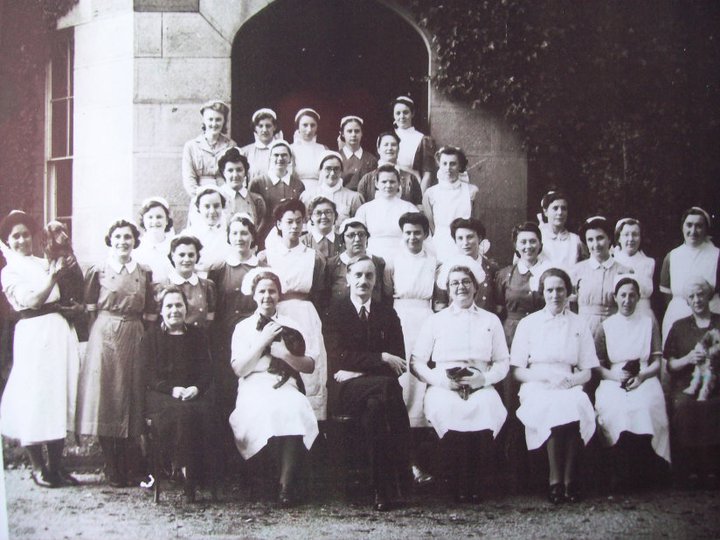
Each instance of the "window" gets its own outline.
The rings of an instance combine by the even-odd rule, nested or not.
[[[73,82],[74,44],[72,29],[58,33],[53,42],[48,70],[48,74],[47,141],[46,220],[56,219],[66,224],[71,233],[72,226],[72,172],[73,150]]]

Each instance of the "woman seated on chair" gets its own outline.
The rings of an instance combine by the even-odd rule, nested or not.
[[[153,429],[170,455],[174,466],[180,468],[185,480],[185,496],[188,501],[194,501],[198,475],[205,457],[206,471],[212,485],[215,461],[212,451],[215,440],[215,420],[212,405],[211,378],[211,367],[208,344],[204,331],[200,328],[186,325],[187,299],[179,287],[171,285],[161,290],[157,296],[160,307],[161,325],[152,327],[143,337],[141,347],[141,360],[146,369],[146,385],[145,416],[151,420]]]
[[[242,289],[250,289],[258,307],[255,314],[238,323],[233,335],[231,350],[231,364],[239,380],[236,406],[229,419],[238,449],[244,459],[251,459],[272,440],[279,446],[280,464],[279,494],[278,503],[286,508],[294,503],[293,480],[303,445],[309,450],[319,432],[317,421],[309,400],[304,394],[304,387],[300,374],[314,372],[318,351],[305,346],[306,341],[294,321],[277,313],[277,308],[282,292],[280,277],[267,269],[258,268],[247,275]]]

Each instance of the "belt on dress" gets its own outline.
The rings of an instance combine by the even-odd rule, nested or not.
[[[59,313],[61,307],[59,302],[52,302],[44,304],[38,309],[27,309],[21,310],[17,312],[17,316],[19,320],[28,319],[42,316],[53,313]]]
[[[109,317],[126,321],[139,321],[143,318],[141,315],[133,314],[127,314],[119,312],[115,312],[108,310],[99,310],[98,313],[103,315]]]

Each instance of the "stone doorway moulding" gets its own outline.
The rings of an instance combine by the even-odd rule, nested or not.
[[[240,27],[233,42],[231,62],[232,136],[240,145],[252,142],[251,114],[261,107],[272,107],[277,113],[285,138],[291,142],[294,130],[294,114],[302,107],[315,108],[321,116],[318,141],[335,150],[340,118],[348,114],[356,114],[365,120],[363,147],[374,154],[376,136],[381,132],[392,128],[391,100],[398,95],[410,94],[419,106],[415,124],[420,130],[428,131],[429,75],[430,63],[427,43],[416,27],[388,5],[378,1],[276,0],[257,13]]]

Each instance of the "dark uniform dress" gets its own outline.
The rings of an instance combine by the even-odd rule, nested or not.
[[[405,358],[404,343],[400,320],[392,307],[371,301],[368,321],[362,321],[350,298],[346,297],[331,306],[326,335],[328,354],[328,408],[331,415],[349,415],[359,419],[372,460],[375,489],[388,495],[394,481],[403,480],[409,468],[408,447],[410,424],[397,374],[382,360],[381,353],[386,352]],[[363,373],[359,377],[340,383],[335,382],[334,375],[341,370]]]
[[[300,194],[305,190],[305,186],[295,173],[289,173],[289,183],[287,184],[281,180],[274,182],[278,178],[273,178],[268,174],[261,175],[252,179],[249,185],[249,191],[256,193],[262,197],[265,203],[266,214],[262,222],[262,227],[258,229],[257,241],[260,246],[264,245],[264,241],[270,231],[275,224],[273,217],[274,208],[284,199],[300,199]]]
[[[202,456],[206,458],[209,474],[214,471],[213,449],[216,444],[216,431],[217,423],[213,407],[213,393],[211,387],[212,374],[208,343],[204,329],[188,326],[183,335],[170,335],[161,324],[150,329],[143,337],[140,349],[140,358],[146,372],[145,416],[151,419],[154,427],[176,466],[195,466],[195,470],[199,470]],[[185,387],[196,386],[200,392],[194,399],[185,401],[172,397],[173,387]]]

